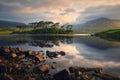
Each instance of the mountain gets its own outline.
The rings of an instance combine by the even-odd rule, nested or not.
[[[26,26],[26,24],[18,22],[6,21],[0,20],[0,28],[12,27],[21,26]]]
[[[77,33],[81,33],[79,32],[83,33],[87,33],[85,32],[90,33],[94,33],[104,31],[111,29],[120,29],[120,20],[116,20],[107,18],[97,18],[99,19],[92,20],[87,22],[83,24],[81,24],[75,25],[75,31],[77,31]]]

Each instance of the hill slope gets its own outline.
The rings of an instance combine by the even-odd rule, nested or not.
[[[12,27],[19,26],[25,26],[26,24],[18,22],[6,21],[0,20],[0,28]]]
[[[120,20],[116,20],[105,18],[101,18],[93,20],[87,22],[83,24],[79,24],[75,26],[77,28],[74,30],[77,30],[77,32],[87,32],[94,33],[104,31],[111,29],[120,29]]]
[[[113,30],[108,30],[103,32],[97,33],[95,35],[105,39],[110,40],[120,41],[120,29],[111,29]]]

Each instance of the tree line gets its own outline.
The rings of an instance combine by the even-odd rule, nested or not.
[[[68,24],[64,25],[60,25],[60,23],[55,23],[51,21],[39,21],[41,22],[36,22],[30,23],[31,27],[32,27],[36,30],[38,31],[35,31],[41,33],[46,33],[59,34],[69,34],[73,33],[73,29],[72,31],[73,25]],[[38,30],[39,29],[39,32]]]

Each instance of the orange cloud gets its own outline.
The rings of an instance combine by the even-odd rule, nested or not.
[[[47,0],[49,1],[45,0],[47,1],[43,3],[45,4],[40,3],[42,4],[35,6],[37,7],[29,6],[25,7],[19,11],[23,14],[38,14],[39,16],[39,13],[43,13],[46,17],[50,17],[53,21],[56,21],[64,23],[71,23],[76,21],[77,17],[80,17],[81,12],[85,11],[85,10],[90,7],[105,6],[109,6],[107,5],[112,6],[114,6],[120,4],[120,0],[53,0],[55,1],[51,0]],[[68,11],[64,12],[66,11],[64,10],[69,8],[74,8],[75,10],[75,12],[72,12],[70,15]],[[46,10],[48,12],[52,12],[52,14],[46,13],[45,14]],[[60,13],[64,13],[65,12],[67,14],[61,15],[60,14]]]

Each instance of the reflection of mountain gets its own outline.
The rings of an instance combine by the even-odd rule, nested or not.
[[[27,43],[27,38],[22,37],[18,36],[0,36],[0,46],[13,46]]]
[[[74,38],[74,42],[79,43],[81,43],[91,47],[96,48],[101,50],[105,50],[111,48],[115,48],[120,47],[120,43],[118,42],[112,42],[102,39],[96,37],[92,37],[86,36],[87,37],[83,36],[85,37],[81,36],[83,37],[76,37]]]
[[[84,32],[88,33],[91,32],[89,33],[93,32],[91,33],[95,32],[99,32],[111,29],[118,29],[119,28],[120,30],[120,20],[116,20],[105,18],[101,18],[93,20],[87,22],[83,24],[81,24],[75,25],[76,29],[75,30],[79,32]]]
[[[99,38],[86,36],[87,37],[75,37],[73,41],[74,43],[79,44],[78,47],[78,51],[80,48],[80,52],[79,56],[84,56],[85,58],[85,59],[98,61],[102,61],[111,62],[115,63],[120,61],[120,53],[119,55],[120,51],[120,43],[118,42],[112,42],[105,40]],[[85,46],[85,50],[84,48]]]

